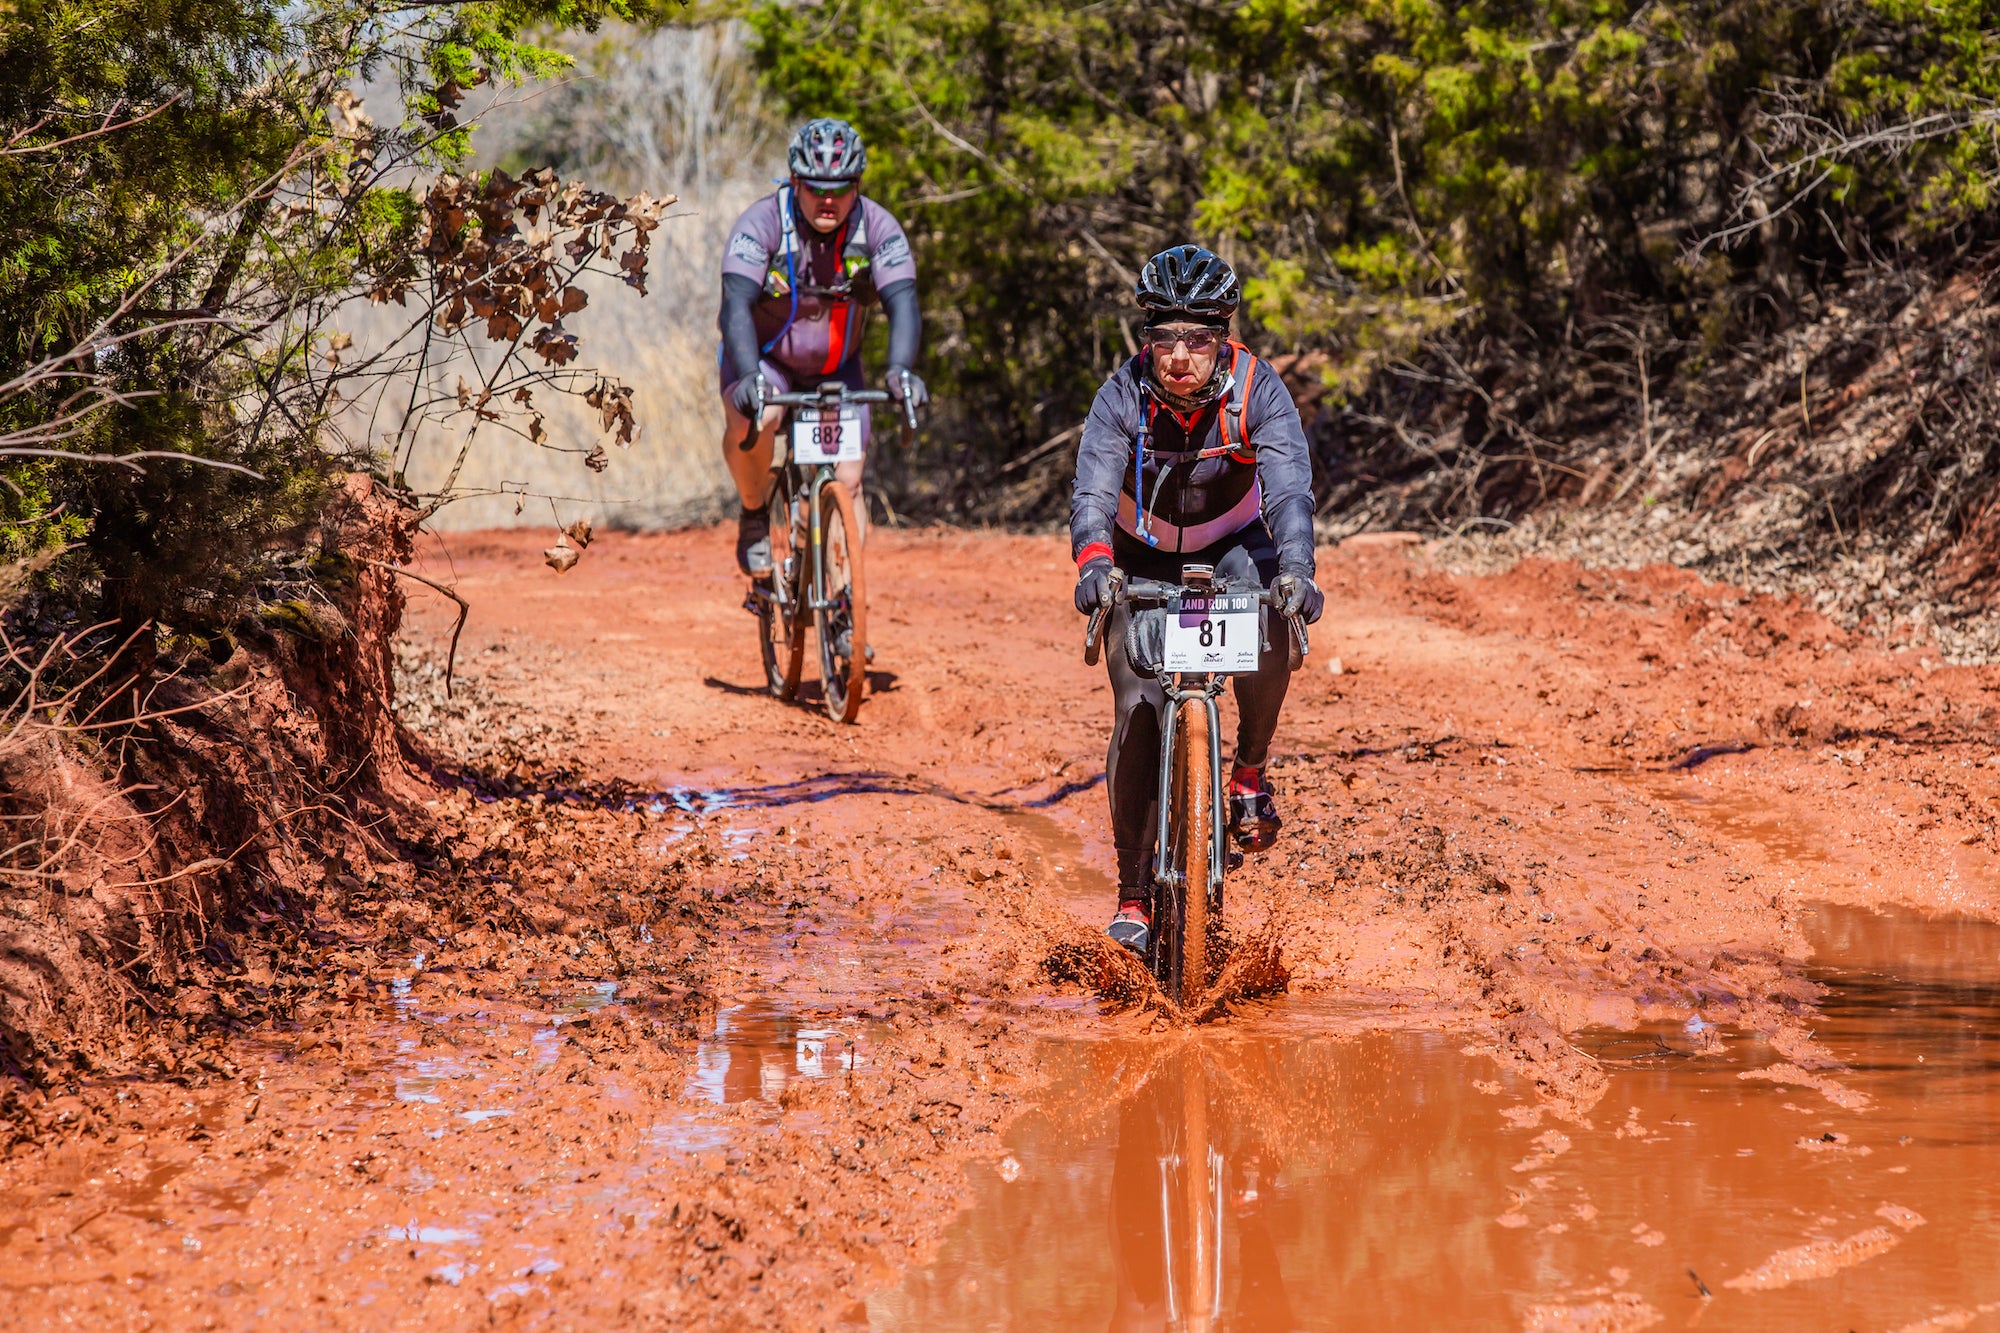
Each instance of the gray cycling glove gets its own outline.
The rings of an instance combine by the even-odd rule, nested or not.
[[[1292,573],[1280,574],[1272,585],[1272,591],[1279,595],[1279,608],[1286,614],[1300,616],[1308,624],[1315,623],[1321,616],[1324,604],[1324,595],[1310,576]]]
[[[913,408],[921,409],[928,403],[928,391],[922,379],[913,371],[905,367],[892,366],[887,374],[885,387],[892,399],[900,403],[903,399],[904,386],[907,381],[909,401]]]

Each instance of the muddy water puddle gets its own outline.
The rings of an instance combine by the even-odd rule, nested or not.
[[[711,1037],[698,1045],[695,1067],[682,1098],[726,1106],[755,1100],[776,1106],[789,1082],[848,1075],[869,1064],[861,1046],[869,1041],[865,1024],[856,1023],[832,1025],[823,1020],[802,1018],[788,1010],[762,1003],[748,1003],[719,1010]]]
[[[773,1130],[794,1099],[787,1096],[788,1089],[829,1079],[851,1080],[876,1074],[871,1051],[882,1030],[879,1024],[859,1019],[815,1018],[769,1002],[753,1001],[722,1008],[716,1014],[710,1035],[700,1042],[676,1112],[642,1131],[641,1142],[668,1155],[689,1157],[730,1147],[745,1130]]]
[[[1450,1034],[1389,1031],[1346,1035],[1301,1001],[1241,1025],[1179,1038],[1056,1042],[1044,1048],[1051,1084],[1041,1106],[1012,1129],[1005,1160],[973,1170],[974,1205],[952,1226],[935,1263],[869,1301],[878,1329],[1629,1329],[1699,1325],[1720,1329],[1897,1329],[1940,1316],[2000,1322],[2000,1025],[2000,925],[1821,908],[1805,923],[1825,995],[1815,1036],[1845,1067],[1811,1071],[1789,1064],[1755,1035],[1698,1023],[1578,1037],[1609,1074],[1609,1091],[1582,1125],[1540,1114],[1533,1094]]]

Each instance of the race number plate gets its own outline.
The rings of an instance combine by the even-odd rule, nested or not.
[[[862,432],[858,407],[840,408],[837,418],[816,408],[800,408],[794,416],[792,439],[794,459],[802,465],[820,465],[861,460],[862,456]]]
[[[1169,671],[1220,674],[1247,673],[1257,671],[1260,648],[1258,597],[1253,592],[1207,596],[1183,596],[1176,605],[1168,607],[1164,641],[1165,666]]]

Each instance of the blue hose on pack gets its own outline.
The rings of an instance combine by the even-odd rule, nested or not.
[[[1143,482],[1144,457],[1150,432],[1150,422],[1141,424],[1134,452],[1135,477],[1134,482],[1134,498],[1137,515],[1135,523],[1136,535],[1153,547],[1158,547],[1158,538],[1152,533],[1149,518],[1149,510],[1145,502],[1145,490]]]
[[[785,252],[787,282],[790,298],[790,308],[787,319],[771,340],[762,346],[761,354],[768,355],[785,337],[797,319],[799,300],[795,264],[794,223],[792,214],[793,199],[791,186],[787,183],[781,187],[780,193],[783,197],[780,204]]]

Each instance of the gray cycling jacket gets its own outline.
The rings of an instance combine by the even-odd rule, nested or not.
[[[1167,552],[1199,552],[1262,517],[1277,546],[1281,573],[1315,574],[1310,457],[1298,410],[1276,369],[1246,352],[1235,359],[1250,387],[1244,396],[1234,388],[1184,420],[1155,396],[1146,378],[1144,351],[1120,367],[1098,392],[1081,434],[1071,512],[1072,555],[1080,558],[1088,547],[1110,544],[1114,528]],[[1247,449],[1232,419],[1224,445],[1224,406],[1240,398]],[[1135,449],[1143,424],[1150,432],[1143,465],[1135,474]],[[1200,453],[1231,447],[1205,459]]]

